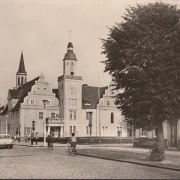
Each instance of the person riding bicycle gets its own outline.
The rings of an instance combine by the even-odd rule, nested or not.
[[[74,132],[73,131],[71,138],[70,136],[70,140],[72,151],[75,151],[76,153],[76,146],[77,142],[76,137]]]
[[[48,147],[51,145],[49,144],[53,142],[53,136],[51,132],[50,133],[47,138],[48,143]]]

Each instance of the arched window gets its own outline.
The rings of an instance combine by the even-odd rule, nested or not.
[[[18,85],[20,85],[20,77],[18,77]]]
[[[25,78],[25,84],[26,82],[26,76]]]
[[[21,77],[21,86],[23,83],[23,77]]]

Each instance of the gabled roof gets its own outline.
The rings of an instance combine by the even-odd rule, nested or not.
[[[1,106],[0,109],[0,111],[4,109],[4,106]]]
[[[83,85],[82,88],[82,109],[94,109],[98,106],[97,105],[99,102],[98,87],[93,87],[85,85]],[[105,93],[105,90],[109,87],[107,86],[105,87],[100,87],[99,90],[100,94],[100,98],[102,98],[104,93]],[[85,106],[85,101],[88,104],[86,105]]]
[[[36,82],[39,78],[40,77],[36,77],[36,78],[26,83],[22,86],[19,87],[18,90],[21,91],[19,99],[17,103],[13,109],[10,111],[18,111],[20,107],[20,104],[23,103],[24,99],[28,94],[28,92],[30,92],[32,87],[35,83],[35,80]]]
[[[8,114],[7,113],[8,109],[8,105],[6,103],[5,108],[3,105],[4,108],[0,115]]]
[[[9,89],[8,98],[8,100],[13,99],[19,99],[21,91],[22,90],[13,89]]]
[[[58,94],[58,89],[52,89],[52,92],[55,93],[55,97],[58,99],[59,99]]]
[[[26,73],[25,69],[24,60],[23,53],[21,53],[20,61],[19,68],[17,74],[22,73]]]

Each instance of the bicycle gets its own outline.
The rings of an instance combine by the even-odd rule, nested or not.
[[[48,149],[51,150],[53,149],[53,142],[52,140],[49,142]]]
[[[68,144],[68,152],[71,156],[71,154],[76,155],[77,154],[76,145],[76,143],[74,147],[72,147],[70,142],[66,143]]]

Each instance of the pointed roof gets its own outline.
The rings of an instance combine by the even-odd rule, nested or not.
[[[20,95],[20,92],[22,91],[15,89],[9,89],[8,96],[8,100],[13,99],[19,99]]]
[[[99,102],[98,87],[92,87],[87,85],[83,85],[82,88],[82,109],[94,109],[98,106],[97,105]],[[106,87],[99,87],[100,97],[101,98],[103,97],[103,93],[104,94],[106,89],[108,89],[108,86],[104,86]],[[89,102],[88,106],[87,104],[86,106],[85,102]]]
[[[21,52],[20,63],[19,64],[19,68],[17,74],[22,73],[26,73],[27,74],[25,70],[24,60],[23,53],[24,52]]]
[[[39,77],[37,77],[32,80],[26,83],[22,86],[19,87],[18,90],[21,91],[19,99],[17,103],[13,109],[10,111],[18,111],[20,107],[20,104],[23,103],[24,99],[28,94],[29,91],[30,93],[32,86],[36,83],[34,82],[39,80]]]
[[[76,60],[77,61],[75,53],[73,51],[73,46],[72,42],[69,42],[67,48],[67,52],[64,57],[64,60]]]

